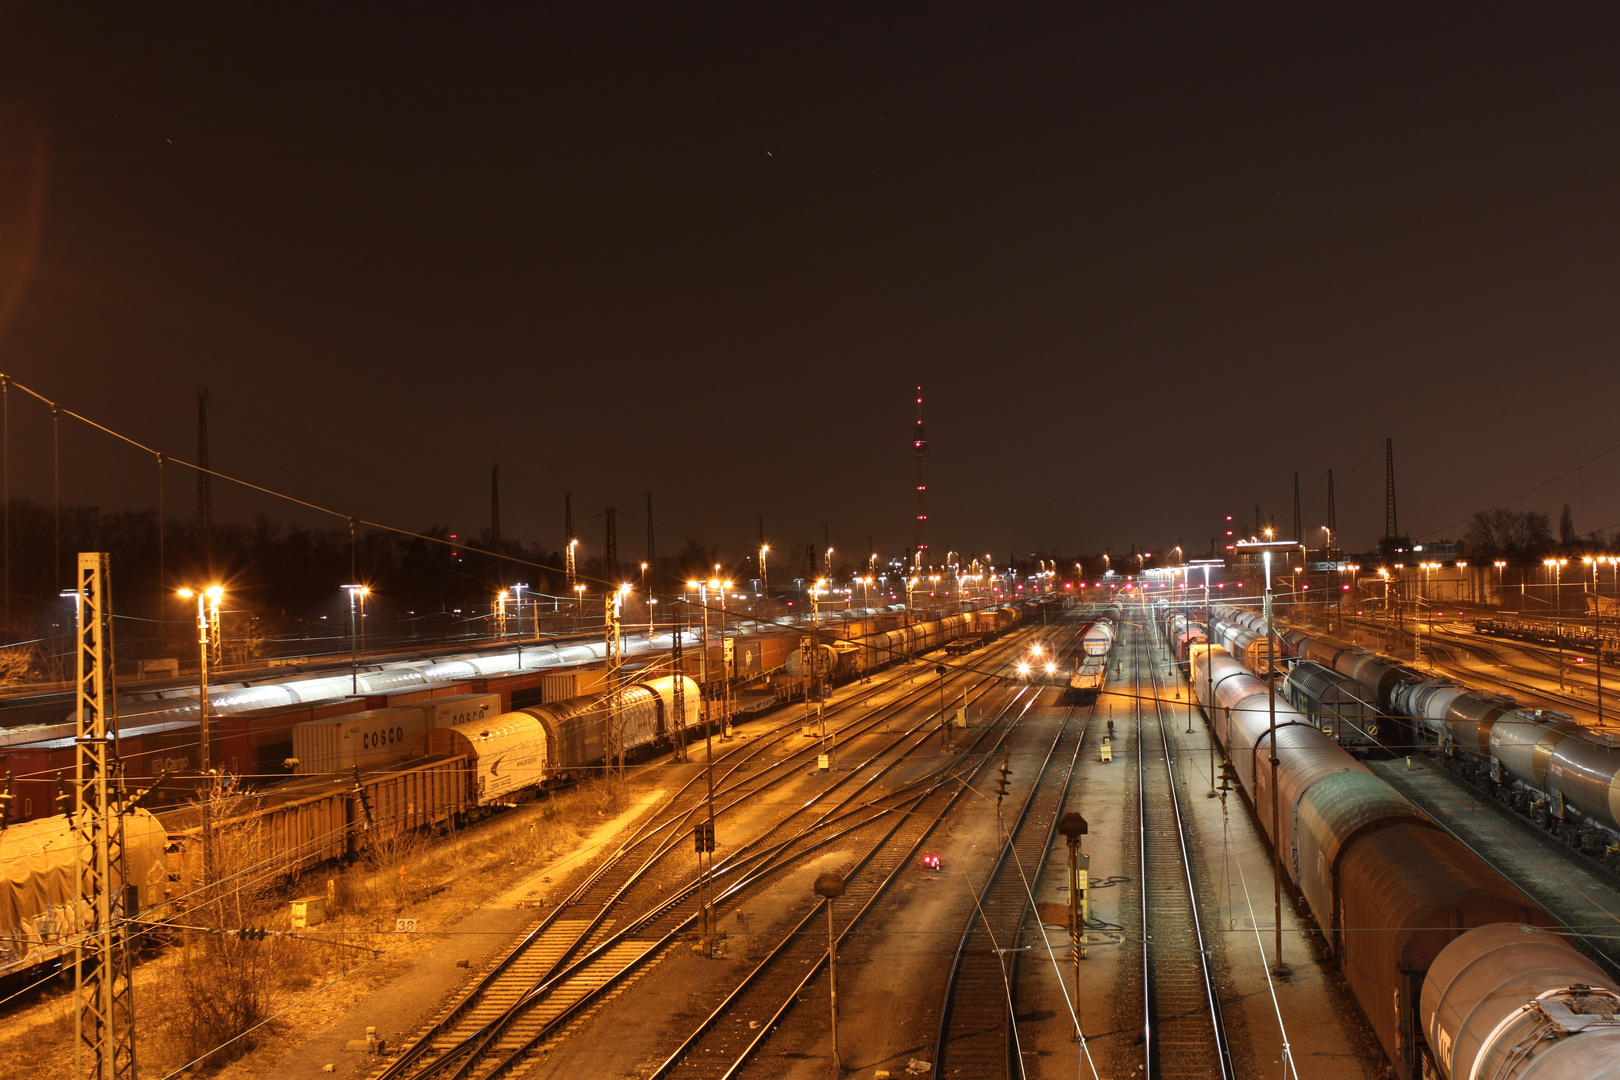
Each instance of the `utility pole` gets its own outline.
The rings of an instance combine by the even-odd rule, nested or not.
[[[679,625],[673,625],[671,665],[674,676],[672,695],[676,741],[675,761],[684,762],[688,759],[686,747],[685,681],[683,648],[684,627]]]
[[[1395,546],[1395,540],[1399,536],[1398,525],[1392,438],[1386,438],[1386,536],[1389,542],[1384,553],[1386,561],[1389,559]]]
[[[572,591],[575,585],[577,576],[576,559],[577,538],[575,536],[572,523],[571,502],[571,492],[565,494],[565,569],[566,583],[568,590]]]
[[[1293,537],[1295,541],[1303,543],[1303,538],[1301,516],[1299,474],[1296,470],[1294,474],[1293,501]]]
[[[655,545],[652,502],[652,495],[648,492],[645,497],[646,501],[646,549],[647,579],[643,584],[649,608],[649,635],[651,634],[653,590],[657,587],[657,571],[655,557]]]
[[[213,541],[213,523],[207,413],[208,397],[207,387],[202,387],[198,395],[198,493],[198,532],[199,552],[205,575],[212,577],[214,556]]]
[[[1327,555],[1333,570],[1332,580],[1335,597],[1337,616],[1337,629],[1342,633],[1343,627],[1343,591],[1338,560],[1335,553],[1335,542],[1338,537],[1336,518],[1333,469],[1327,471],[1327,510],[1328,548]]]
[[[608,666],[608,705],[604,721],[604,773],[612,766],[612,758],[616,752],[618,779],[622,786],[624,779],[624,750],[622,734],[622,704],[620,700],[622,653],[622,640],[620,630],[620,607],[624,594],[624,589],[615,587],[604,595],[605,621],[605,638]]]
[[[1279,762],[1277,754],[1276,699],[1276,632],[1273,614],[1273,600],[1271,584],[1271,559],[1274,552],[1281,552],[1300,546],[1296,541],[1237,542],[1239,551],[1261,554],[1264,565],[1265,583],[1263,611],[1267,637],[1266,679],[1268,688],[1268,706],[1270,751],[1269,755],[1271,799],[1272,838],[1280,837],[1280,799],[1277,782],[1277,769]],[[1273,840],[1275,958],[1271,973],[1278,978],[1286,978],[1292,973],[1282,960],[1281,894],[1282,869],[1280,841]]]
[[[491,546],[498,551],[502,540],[500,513],[499,484],[499,464],[492,464],[491,495]]]
[[[77,649],[77,791],[76,840],[83,855],[80,884],[90,919],[74,955],[76,1011],[75,1072],[83,1080],[134,1080],[136,1073],[134,1010],[130,957],[122,926],[131,913],[126,910],[123,818],[117,805],[118,761],[110,591],[109,556],[105,553],[80,553],[78,559],[79,623]]]

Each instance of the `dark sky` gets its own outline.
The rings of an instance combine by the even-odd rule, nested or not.
[[[1335,469],[1344,545],[1369,545],[1383,529],[1383,439],[1394,436],[1403,532],[1457,536],[1461,518],[1551,479],[1614,445],[1620,323],[1620,9],[1605,4],[780,6],[282,3],[125,5],[19,2],[0,10],[0,370],[85,413],[183,458],[193,455],[196,388],[211,387],[215,466],[323,504],[415,528],[437,521],[471,533],[488,521],[488,466],[501,462],[505,532],[560,545],[562,492],[572,489],[579,522],[611,503],[638,515],[646,491],[670,532],[744,548],[760,512],[775,544],[818,541],[895,551],[912,537],[911,386],[927,388],[933,545],[1001,551],[1206,542],[1220,513],[1290,515],[1292,473],[1301,473],[1309,529],[1325,522],[1325,471]],[[150,504],[157,484],[151,463],[73,427],[64,431],[63,498],[111,507]],[[1552,512],[1571,501],[1580,530],[1620,526],[1619,452],[1513,504]],[[41,410],[12,399],[12,490],[49,495],[49,431]],[[294,512],[218,489],[221,515]]]

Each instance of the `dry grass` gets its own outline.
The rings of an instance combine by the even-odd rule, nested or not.
[[[329,898],[327,922],[293,936],[246,942],[228,934],[178,934],[172,948],[140,965],[136,973],[138,1060],[141,1080],[160,1077],[193,1061],[197,1072],[213,1071],[250,1051],[278,1044],[294,1027],[304,1032],[339,1013],[409,967],[428,939],[404,939],[394,930],[397,917],[415,917],[424,931],[451,921],[578,847],[580,841],[623,807],[626,795],[613,781],[600,781],[519,807],[471,828],[436,837],[406,831],[372,838],[370,850],[350,867],[325,870],[298,882],[263,882],[244,870],[263,856],[261,841],[251,830],[219,831],[214,849],[217,876],[234,880],[236,886],[199,894],[177,923],[231,930],[250,925],[288,932],[291,899],[324,893]],[[66,1080],[73,1075],[73,999],[70,973],[64,988],[11,1015],[0,1028],[0,1075],[28,1076],[30,1080]],[[230,1071],[230,1075],[260,1075],[248,1061]]]

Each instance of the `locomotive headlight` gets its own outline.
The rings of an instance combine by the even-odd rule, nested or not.
[[[1050,675],[1056,673],[1056,665],[1050,662],[1046,664],[1046,673]]]
[[[1019,674],[1027,676],[1030,670],[1030,665],[1026,662],[1020,662],[1017,668]]]

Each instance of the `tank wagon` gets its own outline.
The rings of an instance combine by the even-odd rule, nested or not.
[[[1433,676],[1361,648],[1339,646],[1306,634],[1300,645],[1300,655],[1357,683],[1360,698],[1406,726],[1413,740],[1431,745],[1437,758],[1451,770],[1585,854],[1620,872],[1620,747],[1612,733],[1579,726],[1567,713],[1523,708],[1511,697],[1467,688],[1448,678]],[[1228,607],[1217,606],[1217,616]]]
[[[1492,1076],[1570,1080],[1592,1076],[1591,1062],[1620,1060],[1620,1023],[1587,1025],[1582,1016],[1567,1024],[1503,1024],[1533,998],[1551,1015],[1561,1002],[1620,995],[1603,973],[1566,946],[1549,966],[1546,953],[1517,949],[1526,940],[1556,940],[1535,932],[1556,922],[1280,697],[1275,702],[1275,756],[1271,751],[1271,697],[1265,684],[1218,646],[1194,646],[1190,687],[1233,765],[1262,829],[1276,848],[1337,958],[1350,988],[1399,1075],[1415,1077],[1432,1068],[1447,1080],[1476,1077],[1483,1062],[1502,1066]],[[1281,810],[1275,827],[1269,810],[1274,792]]]

